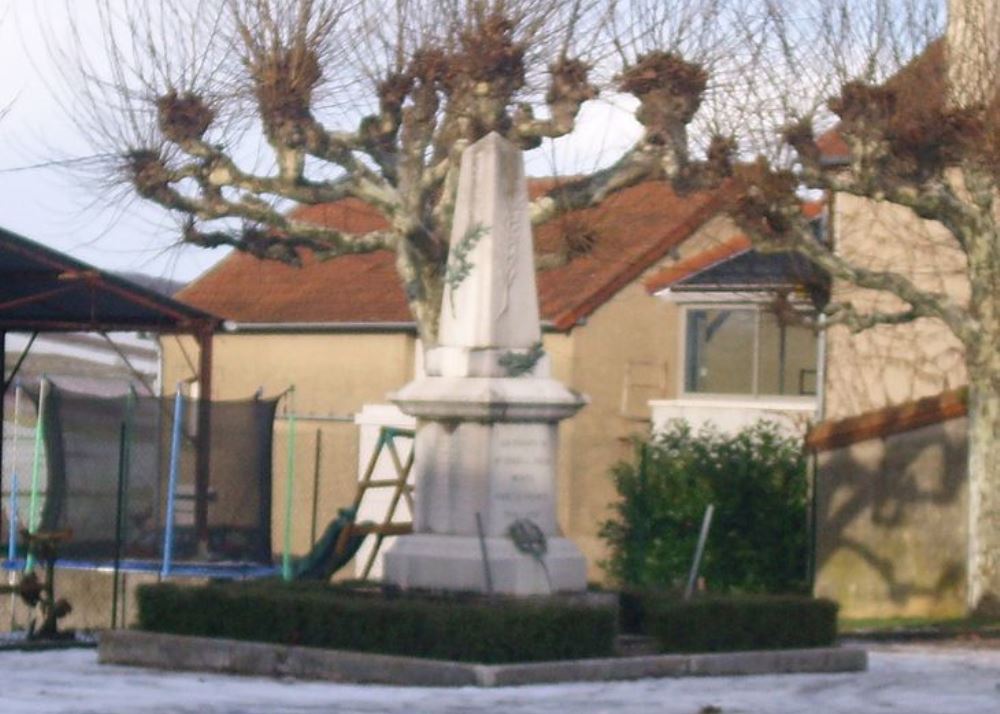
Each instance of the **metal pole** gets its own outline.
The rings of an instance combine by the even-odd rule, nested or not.
[[[15,396],[13,422],[12,457],[12,475],[10,489],[9,505],[10,511],[8,553],[9,568],[8,575],[8,585],[12,587],[15,583],[16,579],[14,562],[17,555],[16,545],[17,541],[18,511],[19,505],[18,500],[18,456],[20,409],[22,390],[20,379],[16,377],[15,386]],[[16,595],[12,589],[10,599],[10,630],[14,631],[16,624],[15,615]]]
[[[118,473],[116,503],[115,548],[113,571],[113,585],[111,623],[111,629],[117,629],[118,602],[123,531],[123,508],[126,462],[126,448],[127,426],[124,420],[120,427]]]
[[[684,595],[684,600],[689,600],[693,594],[703,555],[714,511],[714,504],[709,504],[705,510],[695,554]]]
[[[487,593],[493,595],[493,586],[491,570],[489,561],[484,529],[480,512],[477,511],[475,515],[478,535],[479,539],[483,564],[484,574]]]
[[[124,465],[124,486],[121,510],[124,518],[121,533],[121,542],[123,548],[128,539],[128,527],[129,499],[131,475],[131,450],[134,436],[135,418],[138,396],[133,385],[130,384],[126,402]],[[127,599],[127,575],[123,575],[120,596],[121,623],[126,625]]]
[[[317,427],[316,436],[314,458],[313,489],[312,500],[311,519],[310,540],[311,546],[315,545],[318,514],[319,483],[321,474],[322,430]]]
[[[284,526],[283,551],[282,558],[282,575],[284,580],[289,582],[292,578],[291,543],[291,537],[292,501],[294,493],[295,467],[295,441],[296,431],[294,391],[294,385],[289,391],[286,404],[289,415],[287,450]]]
[[[48,381],[43,375],[40,384],[33,457],[32,476],[28,518],[28,531],[33,534],[37,531],[39,515],[38,510],[39,483],[40,477],[42,448],[44,443],[45,433],[44,427],[46,400],[48,389]],[[25,572],[34,569],[34,555],[29,551],[25,566]]]
[[[195,506],[194,511],[196,536],[200,547],[207,551],[209,537],[208,528],[208,499],[210,484],[211,454],[212,363],[213,332],[211,326],[200,330],[198,337],[200,351],[199,356],[199,400],[197,404],[197,441],[195,485]]]
[[[171,567],[173,542],[175,499],[179,468],[181,445],[181,426],[183,415],[183,399],[181,391],[181,384],[179,381],[176,388],[174,415],[172,431],[167,500],[167,510],[165,524],[163,555],[163,560],[161,568],[161,577],[165,578],[169,576]]]
[[[0,391],[0,494],[2,494],[4,453],[6,449],[5,438],[6,426],[6,422],[4,414],[5,410],[5,398],[9,384],[7,379],[6,364],[6,330],[0,330],[0,354],[3,358],[0,364],[0,381],[2,381],[2,391]],[[0,529],[2,529],[3,520],[4,516],[2,508],[2,504],[0,504]]]
[[[15,383],[15,391],[12,444],[12,462],[10,491],[8,503],[10,512],[8,536],[8,560],[12,563],[16,558],[16,551],[18,516],[18,455],[19,433],[20,407],[22,391],[22,387],[18,379]],[[13,569],[10,574],[13,578]]]

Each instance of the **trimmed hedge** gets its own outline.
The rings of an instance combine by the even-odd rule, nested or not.
[[[709,597],[686,601],[643,598],[644,631],[657,639],[664,652],[710,652],[818,647],[833,645],[837,635],[837,604],[829,600],[790,595],[786,596],[755,596]]]
[[[686,583],[706,507],[713,503],[715,510],[700,572],[711,592],[756,593],[807,593],[809,589],[806,575],[808,559],[806,461],[801,440],[785,436],[774,423],[762,421],[735,434],[726,434],[708,425],[696,431],[686,422],[674,420],[646,441],[636,440],[634,461],[616,464],[612,473],[619,499],[612,507],[612,517],[601,525],[600,536],[608,543],[610,557],[604,564],[608,573],[624,588],[680,588]]]
[[[263,584],[217,583],[194,587],[166,583],[141,586],[138,591],[139,628],[155,632],[223,638],[486,663],[553,660],[611,656],[616,632],[615,614],[612,608],[565,602],[466,597],[373,596],[324,585],[287,587],[282,583]]]

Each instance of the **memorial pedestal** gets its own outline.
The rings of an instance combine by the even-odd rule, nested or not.
[[[486,567],[490,570],[493,592],[521,595],[583,590],[586,585],[586,560],[574,544],[561,536],[556,519],[555,471],[558,439],[558,420],[576,412],[584,402],[557,381],[545,378],[427,378],[414,382],[392,397],[401,409],[421,419],[416,439],[414,534],[400,539],[385,556],[385,579],[402,587],[478,591],[487,591]],[[510,525],[523,519],[535,524],[545,537],[545,554],[540,560],[518,550],[509,534]],[[485,541],[479,539],[480,524]]]
[[[487,537],[482,544],[476,536],[413,534],[399,539],[385,558],[386,579],[403,588],[481,592],[488,592],[488,578],[493,593],[521,596],[583,591],[586,587],[586,561],[575,544],[563,537],[547,538],[547,553],[540,561],[519,551],[509,537]],[[486,571],[482,554],[483,544],[487,553],[489,576]]]
[[[524,596],[585,589],[586,561],[576,546],[562,536],[557,525],[555,479],[559,421],[570,416],[585,404],[585,399],[549,377],[549,362],[542,351],[527,196],[521,151],[494,133],[466,149],[463,154],[439,330],[440,345],[426,353],[425,375],[389,397],[403,412],[419,419],[415,447],[414,534],[400,538],[385,555],[385,580],[405,588],[481,591]],[[511,536],[511,524],[526,525],[540,535],[537,553],[522,552]]]

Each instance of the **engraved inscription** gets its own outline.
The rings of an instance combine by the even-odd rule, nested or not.
[[[520,518],[528,518],[539,523],[543,530],[548,530],[553,522],[553,500],[554,453],[549,428],[543,425],[503,425],[497,427],[491,467],[493,527],[503,529],[511,522]]]

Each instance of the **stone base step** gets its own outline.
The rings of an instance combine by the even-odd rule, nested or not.
[[[621,634],[617,636],[615,643],[615,654],[622,657],[654,655],[658,653],[658,644],[655,638],[643,635],[625,634]]]
[[[867,653],[861,649],[845,647],[704,654],[639,656],[498,665],[489,665],[259,643],[161,634],[128,630],[109,630],[100,634],[98,657],[100,663],[238,674],[361,683],[385,683],[404,686],[470,686],[491,687],[566,682],[629,680],[653,677],[724,676],[817,672],[859,672],[867,669]]]

